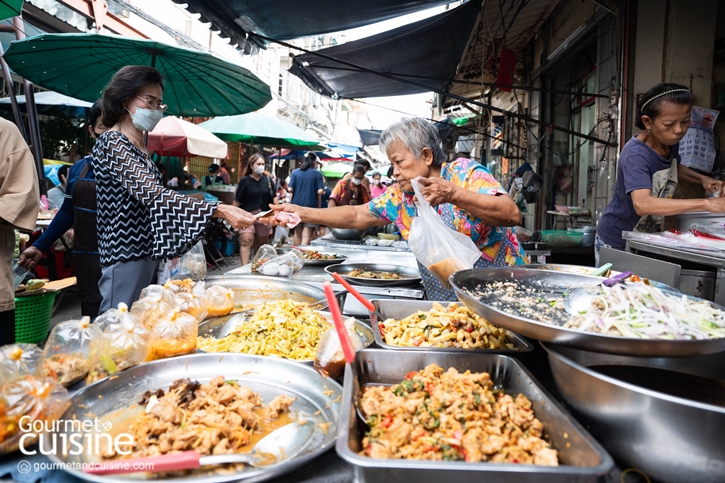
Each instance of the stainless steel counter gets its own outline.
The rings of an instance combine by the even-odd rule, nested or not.
[[[312,247],[317,248],[323,247],[332,249],[345,248],[358,248],[376,251],[389,252],[410,252],[409,248],[385,247],[365,245],[363,241],[359,240],[340,240],[329,234],[310,242]]]

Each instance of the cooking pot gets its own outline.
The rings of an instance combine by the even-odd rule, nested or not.
[[[365,234],[365,230],[354,229],[344,228],[331,228],[331,231],[334,237],[341,240],[360,240],[363,236]]]

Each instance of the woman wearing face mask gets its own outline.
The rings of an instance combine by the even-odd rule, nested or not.
[[[381,174],[378,172],[373,172],[373,179],[370,190],[372,198],[376,198],[386,192],[387,186],[382,182],[381,178]]]
[[[110,129],[98,138],[94,146],[91,163],[96,177],[97,200],[98,242],[102,268],[102,274],[99,286],[103,299],[100,309],[101,313],[123,302],[130,306],[138,297],[142,289],[150,284],[157,267],[158,260],[176,258],[190,250],[201,238],[207,225],[216,217],[225,219],[235,228],[245,229],[254,222],[253,216],[237,207],[204,202],[162,187],[160,173],[150,160],[144,142],[144,132],[152,131],[161,118],[166,107],[163,103],[164,81],[160,73],[154,68],[143,66],[126,66],[117,72],[103,91],[103,106],[102,123]]]
[[[265,174],[265,158],[260,154],[255,154],[250,157],[241,180],[239,181],[235,196],[234,205],[240,207],[253,215],[269,209],[269,205],[278,203],[273,187],[273,183],[270,177]],[[242,265],[249,263],[252,246],[258,248],[268,242],[273,229],[270,225],[259,222],[255,223],[240,233],[240,257]]]
[[[342,206],[354,206],[368,203],[372,198],[368,189],[363,183],[366,171],[364,166],[359,164],[354,167],[351,177],[339,181],[332,192],[329,202],[329,207]]]
[[[97,204],[94,172],[91,168],[91,156],[89,155],[75,163],[69,171],[64,201],[49,227],[38,240],[21,254],[18,261],[20,265],[29,270],[33,268],[53,243],[69,230],[74,229],[73,259],[79,294],[81,301],[81,314],[93,318],[99,315],[99,308],[102,299],[98,285],[101,275],[101,268],[98,247],[96,219]],[[107,128],[101,122],[102,103],[98,99],[90,109],[88,132],[93,139],[105,132]]]

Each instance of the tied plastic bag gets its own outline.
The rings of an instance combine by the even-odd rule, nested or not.
[[[278,255],[276,250],[271,245],[264,245],[259,249],[252,262],[252,269],[264,275],[271,276],[290,276],[296,270],[301,269],[304,265],[304,260],[302,254],[299,250],[293,249],[282,255]]]
[[[103,333],[111,325],[120,323],[123,320],[128,320],[135,323],[140,323],[140,320],[130,313],[128,306],[124,303],[119,303],[118,308],[116,309],[110,309],[97,317],[93,324]]]
[[[44,422],[42,426],[47,427],[59,419],[70,405],[70,396],[65,388],[51,379],[40,379],[29,375],[23,378],[6,384],[0,388],[0,454],[5,454],[18,450],[21,438],[26,434],[34,434],[21,431],[21,424],[24,429],[36,421]],[[29,448],[38,438],[30,436],[24,442],[24,446]]]
[[[409,248],[419,262],[428,268],[445,287],[450,289],[449,276],[458,271],[472,268],[481,255],[480,251],[469,237],[450,228],[446,225],[436,211],[425,199],[420,192],[420,185],[417,179],[411,180],[417,200],[418,216],[413,219],[408,242]]]
[[[177,311],[169,316],[158,321],[154,327],[151,334],[150,350],[149,360],[155,360],[187,354],[195,352],[198,332],[198,322],[196,318],[189,314]]]
[[[29,344],[22,343],[18,344],[11,344],[0,347],[0,385],[12,382],[29,375],[37,375],[40,368],[43,354],[42,350],[34,344]]]
[[[146,361],[150,351],[149,345],[151,334],[142,324],[125,318],[117,324],[110,325],[98,340],[92,342],[90,348],[90,370],[86,382],[91,383]]]
[[[229,289],[219,286],[211,286],[205,290],[203,299],[206,303],[209,316],[215,317],[229,314],[234,309],[234,303],[233,294]]]
[[[187,293],[183,292],[177,294],[175,299],[178,305],[180,311],[188,314],[194,317],[199,322],[203,321],[208,315],[208,309],[206,303],[203,299],[192,293]]]
[[[195,287],[196,283],[191,279],[187,278],[182,280],[170,280],[164,284],[164,288],[174,294],[185,293],[192,293]]]
[[[151,285],[142,290],[139,300],[133,303],[130,312],[147,328],[151,330],[157,321],[163,317],[169,315],[177,306],[174,295],[172,292],[159,285]]]
[[[314,368],[320,373],[325,374],[334,379],[339,378],[343,373],[345,365],[345,360],[341,342],[334,326],[321,336],[316,353],[314,364]],[[355,331],[355,318],[348,318],[344,323],[350,340],[355,351],[363,349],[364,345],[360,337]]]
[[[192,249],[180,258],[178,272],[171,277],[174,279],[182,279],[201,280],[205,278],[207,273],[206,258],[202,242],[200,240]]]
[[[90,370],[89,356],[91,343],[101,337],[102,333],[98,326],[91,324],[89,317],[84,317],[80,320],[70,320],[57,324],[51,332],[44,348],[42,368],[44,375],[67,387],[84,378]]]

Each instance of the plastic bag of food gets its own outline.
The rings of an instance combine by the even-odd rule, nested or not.
[[[207,317],[208,313],[207,305],[204,299],[192,293],[181,292],[176,295],[175,299],[180,311],[192,315],[199,323]]]
[[[296,270],[301,269],[304,265],[304,258],[299,250],[293,249],[288,252],[278,256],[276,251],[272,246],[269,250],[264,250],[260,249],[259,257],[256,256],[252,264],[252,269],[264,275],[271,276],[290,276]]]
[[[192,293],[196,283],[189,278],[186,279],[170,280],[164,284],[164,288],[174,294],[183,293]]]
[[[342,377],[345,365],[345,359],[341,343],[335,326],[325,332],[321,337],[318,346],[314,363],[314,368],[318,371],[334,379]],[[348,318],[344,323],[350,340],[355,351],[363,349],[364,345],[360,337],[355,331],[355,318]]]
[[[98,326],[91,324],[89,317],[84,317],[80,320],[70,320],[57,324],[51,332],[45,346],[43,353],[42,371],[44,376],[49,377],[67,387],[80,380],[86,376],[90,368],[89,359],[90,346],[91,342],[100,339],[102,333]]]
[[[229,289],[219,286],[211,286],[206,289],[204,293],[204,300],[206,303],[209,316],[215,317],[229,314],[234,309],[234,304],[233,293]]]
[[[193,316],[184,312],[176,311],[169,316],[163,318],[156,323],[151,333],[150,352],[148,360],[155,360],[187,354],[195,352],[198,332],[198,320]]]
[[[270,245],[262,245],[257,251],[252,261],[251,267],[253,271],[259,271],[260,267],[267,262],[278,257],[278,253],[274,247]]]
[[[131,307],[130,312],[150,330],[159,319],[172,313],[177,306],[173,293],[158,285],[150,285],[141,292],[141,296]]]
[[[53,380],[26,376],[13,382],[8,383],[0,388],[0,454],[5,454],[17,450],[21,439],[25,433],[21,429],[21,423],[24,428],[36,421],[51,422],[58,420],[70,405],[70,396],[65,388]],[[26,438],[23,446],[28,447],[35,442],[35,438]],[[51,425],[43,423],[43,427]]]
[[[41,362],[43,351],[34,344],[29,344],[21,343],[19,344],[11,344],[0,347],[0,385],[7,383],[12,382],[28,375],[37,375],[41,366]]]
[[[130,313],[128,306],[124,303],[119,303],[118,308],[116,309],[110,309],[96,318],[93,324],[103,333],[110,325],[116,324],[123,320],[128,320],[136,323],[140,323],[139,319]]]
[[[105,331],[99,339],[91,343],[89,359],[91,368],[85,382],[91,383],[108,376],[146,361],[150,351],[149,345],[151,334],[141,323],[127,319],[123,319],[119,323],[108,326]]]
[[[420,263],[427,267],[446,288],[450,288],[449,276],[458,271],[472,268],[481,255],[480,251],[469,237],[450,228],[446,225],[436,211],[425,199],[420,190],[420,186],[417,179],[412,179],[411,183],[414,189],[417,201],[418,216],[413,219],[408,242],[409,248]]]
[[[202,242],[200,240],[191,250],[182,256],[179,262],[179,268],[177,273],[171,278],[176,279],[184,279],[201,280],[205,278],[207,273],[206,258]]]

